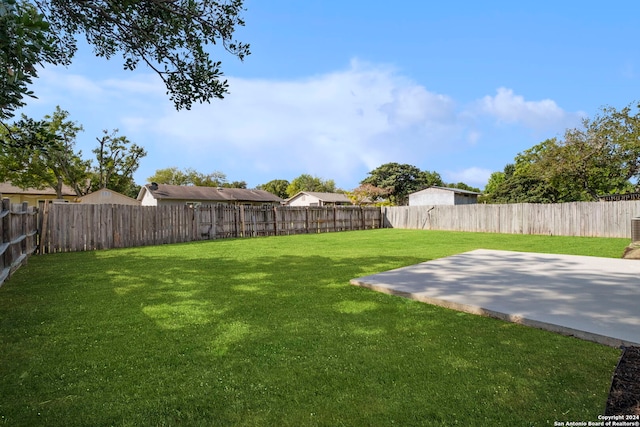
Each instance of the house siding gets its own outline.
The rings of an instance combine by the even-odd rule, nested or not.
[[[141,205],[144,206],[158,206],[158,200],[154,198],[150,192],[145,188],[147,187],[143,187],[142,192],[143,190],[143,196],[141,201]]]
[[[287,201],[285,205],[298,207],[317,206],[352,206],[353,204],[345,195],[338,193],[305,192],[300,192]]]
[[[441,205],[453,205],[455,201],[453,192],[445,190],[433,189],[428,189],[420,192],[409,195],[409,206]]]
[[[432,187],[409,195],[409,206],[451,205],[460,205],[477,204],[477,194],[471,193],[458,192],[454,190],[445,189]]]
[[[304,194],[300,194],[299,196],[289,201],[286,205],[302,207],[306,206],[322,206],[321,200],[316,197],[310,195]]]
[[[24,189],[14,186],[10,183],[0,183],[0,193],[3,198],[8,198],[12,204],[21,204],[25,202],[30,206],[37,207],[40,201],[51,201],[58,200],[54,189],[48,187],[43,189],[36,189],[32,188]],[[62,196],[64,201],[71,202],[75,201],[77,197],[73,189],[63,184],[63,192]]]
[[[79,202],[85,204],[113,204],[136,205],[140,205],[140,202],[136,200],[109,189],[99,189],[99,190],[81,197],[79,198]]]

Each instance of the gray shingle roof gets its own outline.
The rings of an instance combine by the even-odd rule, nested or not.
[[[451,191],[455,193],[462,194],[477,195],[481,195],[482,193],[455,188],[450,187],[432,186],[426,189],[422,190],[412,194],[416,194],[429,189],[432,188]]]
[[[176,200],[203,201],[226,202],[282,202],[282,199],[275,195],[266,191],[250,189],[209,187],[168,185],[166,184],[157,184],[157,190],[150,184],[146,184],[145,186],[155,199]]]
[[[56,195],[56,191],[50,187],[46,187],[42,189],[31,188],[23,189],[19,187],[13,185],[9,182],[0,183],[0,193],[9,194],[41,195]],[[74,190],[70,187],[64,184],[63,183],[62,190],[62,196],[75,196],[76,194]]]

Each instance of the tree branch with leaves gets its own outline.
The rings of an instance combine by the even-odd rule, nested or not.
[[[214,98],[223,98],[228,91],[228,85],[221,70],[221,61],[212,61],[208,46],[220,44],[230,54],[242,60],[250,53],[249,45],[233,38],[236,28],[246,25],[240,14],[244,11],[243,0],[120,0],[0,0],[0,122],[13,117],[15,110],[25,105],[24,97],[36,97],[29,87],[37,76],[37,66],[70,64],[77,49],[77,37],[83,35],[93,48],[96,55],[108,59],[121,53],[124,69],[135,70],[141,62],[152,69],[164,82],[170,99],[178,110],[191,108],[194,103],[210,102]]]

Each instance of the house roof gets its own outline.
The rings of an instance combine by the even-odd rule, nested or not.
[[[331,203],[352,203],[348,196],[342,193],[315,192],[301,191],[287,200],[290,201],[302,195],[307,195],[315,197],[320,200],[324,202]]]
[[[56,196],[56,191],[50,187],[46,187],[42,189],[32,188],[23,189],[17,186],[12,185],[9,181],[4,183],[0,183],[0,194],[13,194],[36,195],[47,195]],[[62,196],[75,196],[76,194],[74,190],[70,186],[63,184],[62,189]]]
[[[163,184],[146,184],[141,190],[136,199],[141,201],[146,190],[157,200],[178,200],[201,201],[226,202],[283,202],[281,198],[273,194],[263,190],[232,188],[189,186],[183,186]]]
[[[455,188],[447,187],[433,186],[426,189],[424,189],[410,194],[419,194],[425,192],[426,192],[431,189],[447,190],[458,194],[477,195],[481,195],[482,193],[471,191]]]

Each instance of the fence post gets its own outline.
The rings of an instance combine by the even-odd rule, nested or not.
[[[211,230],[214,234],[209,234],[209,238],[211,239],[215,239],[216,237],[216,227],[219,226],[215,223],[218,218],[218,210],[220,210],[220,205],[212,205],[211,208]]]
[[[278,229],[277,222],[278,218],[277,217],[278,211],[277,206],[274,206],[273,210],[274,212],[274,235],[277,236],[278,234]]]
[[[27,238],[29,231],[27,230],[28,218],[28,203],[24,201],[21,205],[20,218],[21,216],[20,226],[21,230],[20,235],[25,236],[20,245],[20,249],[21,253],[20,256],[28,254],[27,242],[28,238]]]
[[[306,233],[309,233],[310,226],[309,225],[309,209],[307,206],[305,209],[305,227]]]
[[[0,287],[8,277],[10,273],[11,263],[11,255],[10,214],[10,200],[8,199],[2,199],[0,205]]]
[[[239,205],[239,213],[240,221],[241,233],[241,237],[246,237],[245,232],[245,214],[244,207],[243,205]]]

